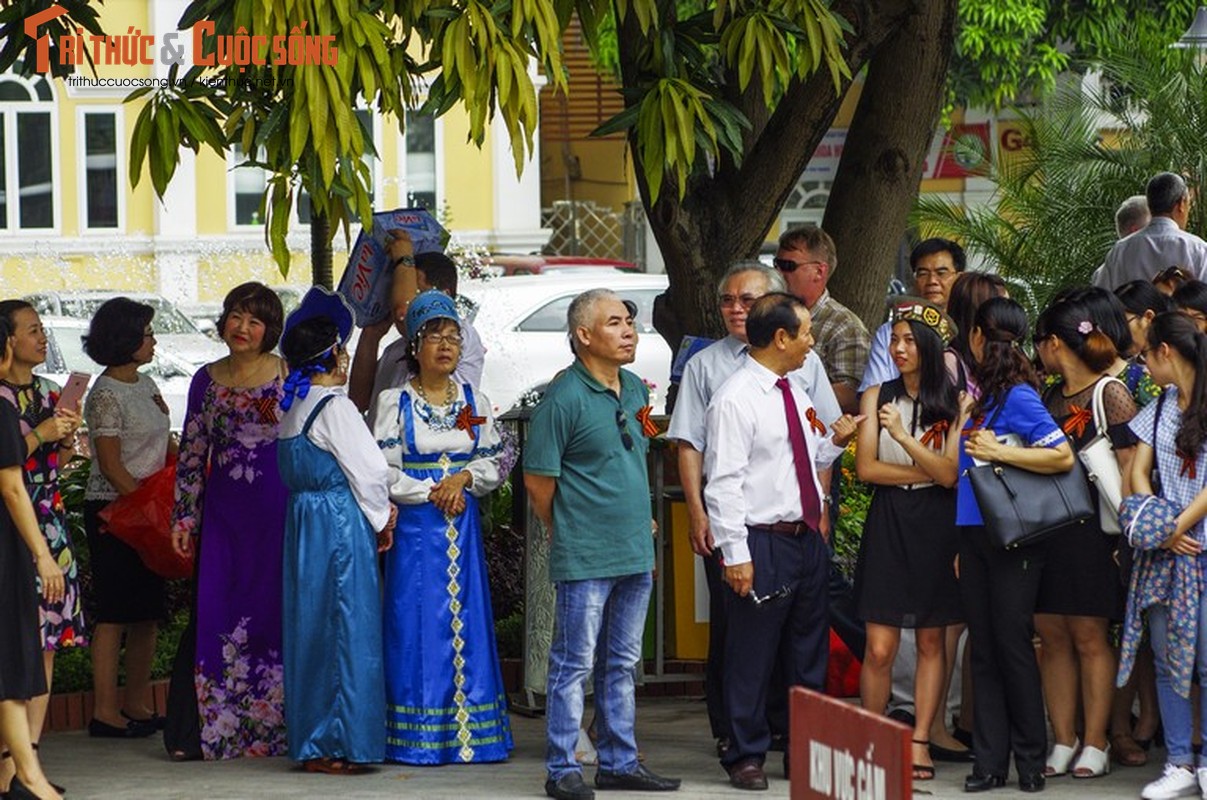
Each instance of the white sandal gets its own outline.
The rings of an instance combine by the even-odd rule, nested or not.
[[[1056,777],[1068,774],[1070,764],[1077,752],[1080,745],[1079,739],[1075,739],[1072,746],[1058,744],[1054,745],[1047,759],[1044,773],[1046,777]]]
[[[1072,778],[1083,779],[1101,777],[1110,773],[1110,745],[1108,744],[1105,750],[1090,746],[1083,747],[1072,771]]]

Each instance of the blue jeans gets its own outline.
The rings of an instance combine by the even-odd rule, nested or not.
[[[568,773],[583,771],[574,756],[583,713],[585,681],[594,667],[595,716],[600,771],[622,774],[632,773],[638,766],[635,733],[635,674],[642,652],[642,640],[652,582],[649,572],[613,578],[559,582],[556,586],[554,629],[550,652],[546,692],[547,749],[546,764],[549,779],[556,781]]]
[[[1172,679],[1167,659],[1168,606],[1156,605],[1148,610],[1147,617],[1154,655],[1157,694],[1169,764],[1190,767],[1194,765],[1195,759],[1192,750],[1192,705],[1190,699],[1179,696],[1172,685]],[[1198,634],[1196,650],[1196,669],[1202,686],[1207,687],[1207,612],[1203,605],[1207,603],[1207,594],[1204,594],[1200,605],[1198,621]],[[1207,702],[1202,702],[1200,712],[1201,730],[1207,731]],[[1198,765],[1207,767],[1207,757],[1199,756]]]

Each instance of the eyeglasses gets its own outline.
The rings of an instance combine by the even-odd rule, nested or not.
[[[728,308],[741,306],[743,308],[749,310],[758,299],[758,296],[746,294],[740,296],[728,295],[722,295],[720,299],[720,304],[721,308]]]
[[[627,451],[632,451],[634,447],[634,441],[632,436],[627,429],[627,417],[623,408],[618,408],[616,412],[616,422],[619,429],[622,443]]]
[[[427,333],[422,335],[422,339],[424,343],[432,345],[438,345],[447,343],[455,347],[461,346],[463,339],[459,334],[449,334]]]
[[[766,595],[761,597],[757,595],[752,591],[748,596],[756,606],[760,606],[768,602],[788,596],[792,590],[785,584],[779,589]]]
[[[944,268],[933,270],[925,268],[914,271],[914,276],[917,281],[929,281],[932,277],[942,281],[956,274],[955,270]]]
[[[826,265],[827,262],[820,260],[813,260],[802,262],[797,262],[787,258],[776,257],[772,259],[773,264],[776,269],[785,273],[790,273],[794,272],[800,267],[815,265]]]

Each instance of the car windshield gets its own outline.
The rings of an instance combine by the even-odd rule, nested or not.
[[[70,328],[55,328],[47,331],[53,335],[54,341],[63,358],[66,371],[76,371],[94,374],[101,372],[103,368],[86,355],[81,337],[87,330],[83,328],[68,327]]]
[[[156,310],[151,324],[155,333],[161,335],[184,334],[201,334],[197,326],[166,299],[159,297],[138,296],[133,299],[151,306]],[[61,309],[56,309],[51,297],[43,295],[30,298],[30,302],[40,314],[56,314],[77,319],[90,320],[96,310],[110,297],[74,297],[67,295],[60,297]]]

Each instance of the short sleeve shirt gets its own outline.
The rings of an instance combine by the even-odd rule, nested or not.
[[[1178,406],[1178,391],[1175,385],[1165,389],[1165,400],[1150,403],[1140,410],[1130,423],[1131,430],[1139,440],[1153,448],[1156,466],[1159,473],[1161,496],[1177,504],[1179,508],[1185,509],[1207,485],[1207,447],[1201,447],[1193,462],[1184,462],[1177,451],[1176,436],[1181,424],[1181,412]],[[1203,520],[1191,528],[1190,533],[1201,543],[1207,544]],[[1161,413],[1160,420],[1155,420],[1159,404]],[[1154,421],[1156,421],[1156,435],[1154,443]]]
[[[870,339],[868,332],[862,321],[854,312],[831,297],[826,290],[811,311],[816,348],[831,382],[859,387],[869,359]]]
[[[1065,434],[1055,422],[1035,389],[1027,384],[1019,384],[1010,389],[1000,407],[988,408],[984,418],[971,420],[967,423],[961,436],[959,455],[957,494],[957,524],[963,526],[983,525],[984,521],[966,472],[975,464],[965,450],[966,435],[973,430],[985,427],[985,419],[992,420],[992,429],[998,437],[1014,433],[1029,447],[1054,447],[1066,441]]]
[[[553,535],[549,561],[550,579],[555,582],[617,577],[647,572],[653,569],[650,492],[646,459],[649,443],[637,414],[648,405],[648,390],[637,375],[620,369],[621,388],[619,396],[597,381],[578,360],[553,382],[532,414],[525,446],[524,472],[557,479],[553,503]]]
[[[165,463],[170,433],[169,411],[154,380],[139,372],[137,382],[127,383],[102,375],[96,379],[86,398],[83,417],[91,437],[118,437],[121,445],[121,461],[132,477],[142,480],[162,468]],[[94,448],[93,461],[84,497],[89,500],[114,500],[118,495],[99,467]]]

